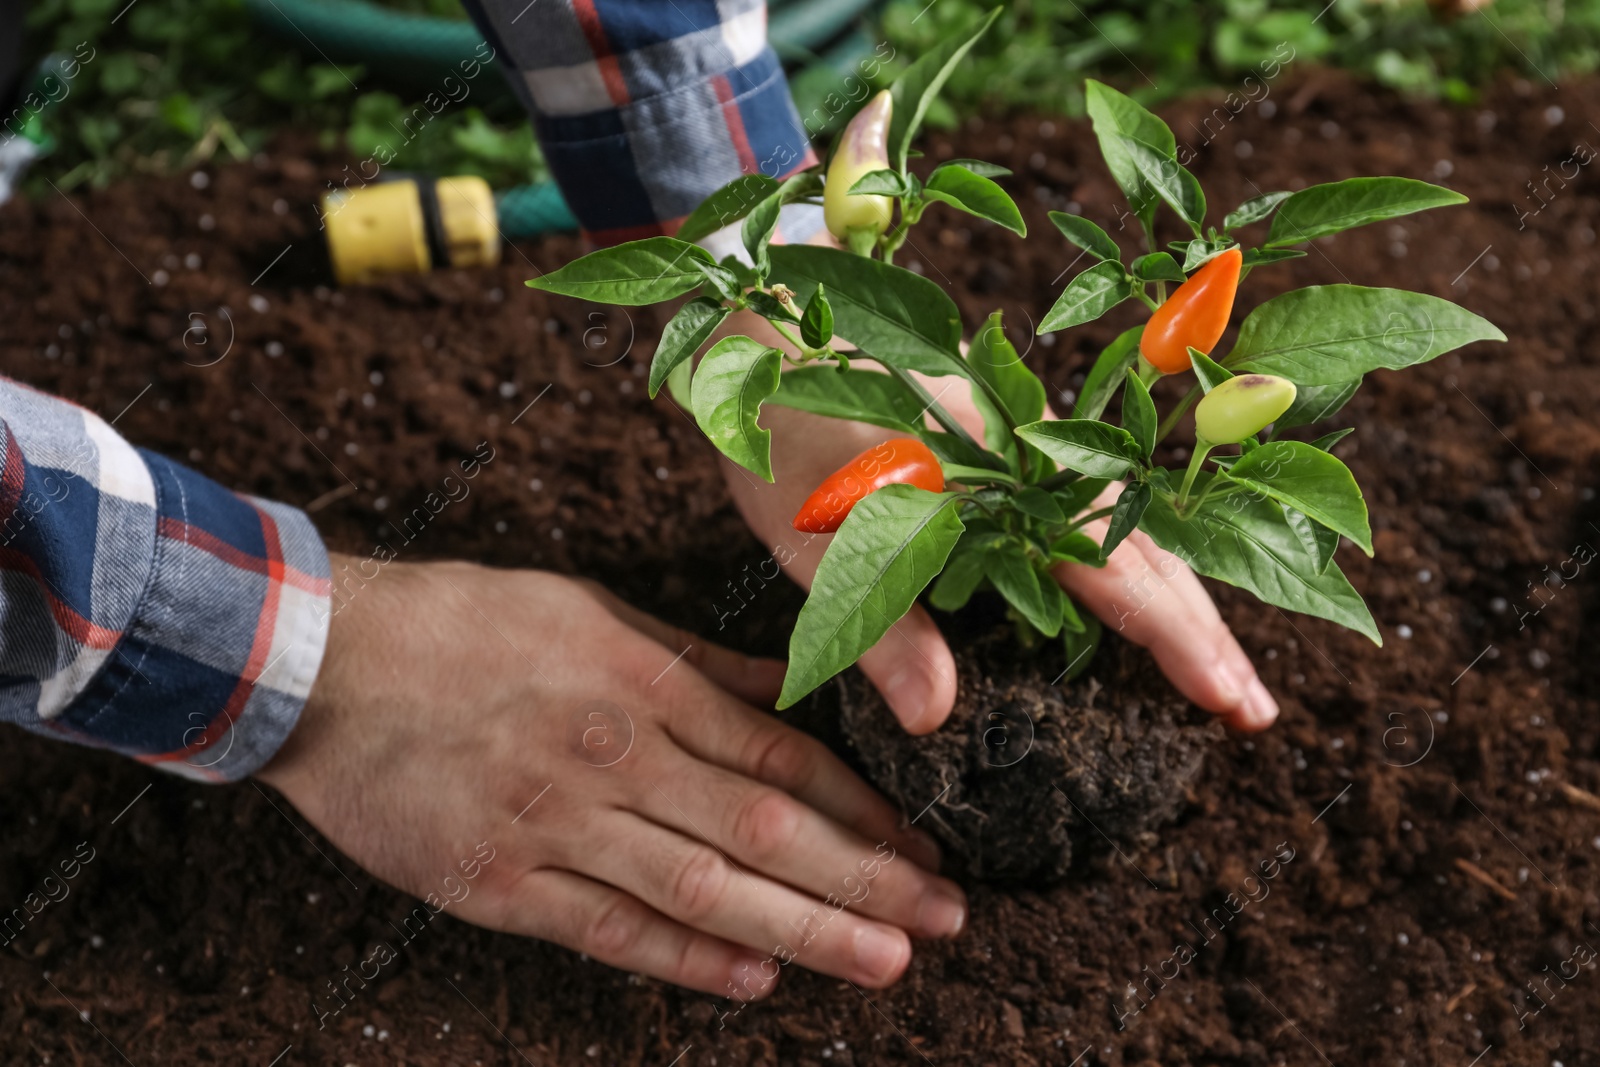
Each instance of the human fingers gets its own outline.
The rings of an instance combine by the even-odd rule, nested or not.
[[[695,757],[783,791],[871,841],[885,841],[926,870],[938,870],[940,853],[931,836],[903,824],[902,814],[817,740],[769,715],[726,701],[707,700],[692,690],[672,704],[666,726],[675,743]]]
[[[1150,650],[1164,673],[1184,695],[1240,730],[1260,731],[1277,718],[1278,706],[1259,678],[1251,662],[1223,620],[1201,582],[1181,559],[1157,546],[1141,531],[1136,531],[1115,550],[1102,568],[1069,563],[1059,564],[1054,573],[1064,588],[1122,636]],[[1103,537],[1105,531],[1098,522],[1085,528],[1093,537]]]
[[[515,883],[501,902],[502,916],[495,925],[512,933],[549,940],[626,971],[643,973],[678,985],[717,995],[736,995],[743,1000],[762,998],[776,986],[776,979],[751,981],[762,974],[762,957],[748,948],[693,929],[667,917],[622,890],[568,870],[546,868],[530,871]]]
[[[966,923],[966,899],[954,882],[932,875],[902,856],[886,841],[873,841],[852,832],[786,792],[683,755],[681,768],[665,776],[672,781],[671,796],[659,787],[642,792],[642,814],[691,837],[703,831],[734,863],[822,899],[833,897],[849,900],[856,913],[889,922],[915,935],[930,938],[956,936]]]
[[[876,989],[897,980],[909,963],[911,952],[908,936],[897,927],[851,913],[844,898],[822,901],[735,864],[723,851],[698,835],[694,839],[631,812],[614,811],[597,830],[608,846],[587,851],[581,858],[583,872],[633,895],[675,921],[699,931],[784,960],[795,960],[810,969]],[[666,794],[660,782],[650,782],[651,787]]]

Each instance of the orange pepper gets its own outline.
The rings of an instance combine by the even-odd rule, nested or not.
[[[1228,325],[1242,266],[1242,252],[1236,245],[1219,254],[1200,267],[1152,314],[1141,336],[1140,349],[1146,360],[1164,374],[1179,373],[1191,369],[1188,347],[1209,355]]]
[[[941,465],[936,455],[918,439],[894,438],[867,449],[824,480],[800,508],[792,523],[796,530],[809,533],[831,533],[836,532],[857,502],[875,490],[891,484],[908,484],[932,492],[942,492],[945,484]]]

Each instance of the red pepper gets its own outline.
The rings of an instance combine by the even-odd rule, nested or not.
[[[1145,359],[1164,374],[1180,373],[1192,368],[1187,349],[1192,347],[1208,355],[1227,327],[1242,267],[1242,252],[1236,245],[1209,260],[1184,282],[1151,316],[1143,331],[1139,347]]]
[[[875,490],[891,484],[908,484],[932,492],[943,492],[945,483],[940,462],[933,452],[919,440],[907,438],[895,438],[876,445],[857,456],[823,481],[802,506],[792,522],[796,530],[809,533],[833,533],[838,529],[857,502]]]

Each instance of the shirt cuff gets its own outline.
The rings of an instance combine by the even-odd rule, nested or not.
[[[294,728],[321,663],[327,640],[330,584],[327,550],[304,512],[287,506],[236,494],[182,466],[147,451],[138,450],[154,507],[143,535],[151,560],[142,593],[124,630],[106,649],[96,674],[70,704],[40,725],[75,741],[118,751],[170,772],[202,781],[233,781],[255,773],[271,759]]]
[[[775,53],[766,47],[745,65],[724,72],[696,76],[671,89],[596,112],[568,116],[536,115],[537,132],[547,161],[566,198],[590,238],[602,245],[672,232],[710,194],[742,174],[761,173],[780,179],[815,164],[817,160],[789,95],[788,84]]]

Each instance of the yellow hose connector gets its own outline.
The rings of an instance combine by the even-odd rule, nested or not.
[[[436,266],[477,267],[498,264],[500,249],[497,216],[492,191],[484,180],[475,176],[454,176],[431,182],[408,178],[377,183],[357,189],[333,190],[322,198],[323,217],[334,274],[340,284],[365,284],[385,275],[423,273]]]

